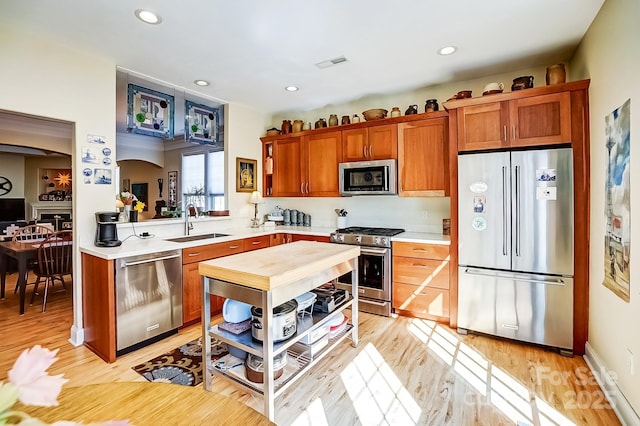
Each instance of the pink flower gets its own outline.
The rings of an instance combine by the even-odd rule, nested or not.
[[[63,385],[69,380],[61,377],[64,375],[50,376],[46,371],[57,359],[55,356],[58,350],[51,351],[36,344],[33,348],[24,350],[20,355],[14,364],[12,369],[8,373],[9,382],[20,390],[19,400],[25,405],[44,406],[54,406],[58,405],[57,398]]]

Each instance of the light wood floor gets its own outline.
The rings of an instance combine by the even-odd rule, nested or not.
[[[581,357],[569,358],[532,346],[475,335],[460,336],[445,326],[428,321],[400,317],[395,319],[362,314],[360,325],[360,344],[354,349],[346,341],[336,350],[329,354],[276,401],[276,423],[280,425],[300,424],[329,425],[378,425],[382,424],[419,425],[513,425],[519,421],[533,425],[615,425],[620,424]],[[70,380],[65,386],[118,381],[145,381],[130,367],[176,347],[200,335],[200,325],[188,327],[172,337],[120,358],[114,364],[107,364],[83,346],[74,348],[68,341],[72,318],[71,293],[50,293],[46,313],[40,313],[40,305],[28,306],[24,317],[18,314],[18,297],[12,293],[15,274],[8,279],[6,300],[0,301],[0,380],[6,380],[7,372],[21,351],[38,344],[50,349],[59,348],[58,360],[50,369],[51,374],[63,374]],[[216,378],[213,390],[238,399],[258,410],[263,410],[261,397],[252,395],[221,378]],[[215,424],[215,413],[201,424]]]

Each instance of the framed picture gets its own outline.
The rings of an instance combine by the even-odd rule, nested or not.
[[[173,209],[177,206],[177,199],[178,177],[178,171],[169,171],[168,174],[168,206]]]
[[[252,192],[258,189],[256,180],[257,176],[257,160],[241,158],[237,158],[236,167],[236,192]]]
[[[175,105],[173,96],[149,89],[144,88],[133,84],[128,84],[128,130],[133,133],[169,139],[174,137],[174,113]]]
[[[145,207],[144,207],[143,211],[148,211],[148,183],[133,183],[131,186],[131,193],[135,195],[138,201],[145,203]]]
[[[216,145],[218,143],[219,117],[217,109],[204,105],[185,100],[185,136],[187,141],[192,142],[196,142],[202,144]]]
[[[127,192],[131,191],[130,179],[123,179],[122,182],[121,192]]]

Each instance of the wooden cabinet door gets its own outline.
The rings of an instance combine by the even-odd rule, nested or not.
[[[202,277],[199,273],[198,268],[198,262],[183,265],[183,326],[200,320],[202,311]],[[211,310],[211,315],[217,315],[222,312],[222,308],[225,298],[213,295],[210,296]]]
[[[271,246],[275,246],[280,245],[285,243],[285,234],[279,233],[275,234],[271,234],[269,237],[270,240],[269,245]]]
[[[368,137],[368,132],[367,128],[355,129],[342,131],[343,157],[343,161],[346,162],[363,161],[366,157],[366,153],[368,149],[369,142]]]
[[[303,165],[301,164],[302,154],[302,141],[300,137],[296,137],[274,141],[274,153],[273,196],[298,197],[303,195],[302,189],[303,177]]]
[[[328,196],[335,197],[340,196],[339,191],[339,163],[342,162],[342,144],[341,131],[308,136],[304,137],[304,158],[303,162],[306,167],[305,179],[303,191],[305,196]]]
[[[516,147],[567,143],[571,143],[571,100],[569,92],[551,94],[513,100],[509,102],[509,106],[511,130],[511,145]]]
[[[397,159],[398,129],[396,124],[387,125],[368,127],[368,140],[369,142],[367,156],[367,160]]]
[[[268,235],[250,238],[244,239],[244,251],[251,251],[263,248],[270,247],[270,237]]]
[[[508,102],[493,102],[491,103],[464,107],[459,109],[458,114],[458,151],[464,151],[483,150],[509,147],[508,121],[509,123],[509,109]]]
[[[342,131],[343,157],[343,162],[389,159],[397,159],[397,124],[391,124],[389,125],[383,125]]]
[[[330,242],[330,237],[326,236],[322,236],[303,234],[291,234],[291,240],[293,240],[289,242],[304,241],[311,241],[326,242]]]
[[[444,196],[449,193],[448,182],[448,118],[438,118],[402,123],[398,124],[398,187],[400,196]]]

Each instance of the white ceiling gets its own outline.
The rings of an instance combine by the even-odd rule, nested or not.
[[[1,0],[0,5],[0,26],[12,26],[107,58],[119,66],[225,102],[242,103],[271,113],[319,108],[328,104],[350,101],[371,94],[384,94],[555,63],[568,60],[605,0],[398,0],[326,0],[320,1],[278,0],[267,1],[193,0]],[[135,18],[134,10],[144,7],[161,15],[163,22],[159,25],[144,24]],[[314,64],[344,55],[348,62],[326,69],[319,69]],[[439,48],[447,45],[458,46],[458,52],[447,57],[436,54]],[[207,79],[213,84],[206,88],[197,88],[192,81],[196,79]],[[287,93],[283,88],[288,85],[300,86],[299,92]]]

